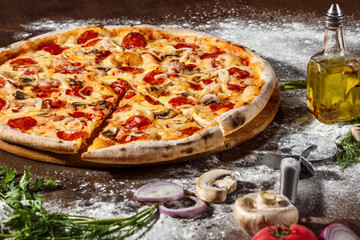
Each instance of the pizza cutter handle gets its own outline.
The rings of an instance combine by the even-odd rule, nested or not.
[[[299,161],[295,158],[287,157],[288,158],[284,158],[281,162],[280,171],[281,172],[280,179],[280,194],[285,196],[293,203],[295,203],[297,195],[298,184],[300,172],[301,165]]]

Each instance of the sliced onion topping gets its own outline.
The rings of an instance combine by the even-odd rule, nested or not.
[[[344,225],[337,223],[336,223],[328,225],[326,228],[324,228],[320,235],[319,240],[360,240],[360,237],[355,234],[352,230]]]
[[[176,200],[181,198],[185,195],[184,194],[183,188],[179,185],[174,183],[162,181],[157,181],[159,182],[153,182],[145,185],[136,190],[134,194],[133,199],[137,201],[163,201]]]
[[[205,202],[195,197],[191,196],[184,196],[183,198],[176,200],[174,200],[163,202],[159,205],[159,212],[163,214],[168,215],[175,216],[173,215],[179,216],[190,215],[194,214],[199,213],[206,209],[207,206]]]

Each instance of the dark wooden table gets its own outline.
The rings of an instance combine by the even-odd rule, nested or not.
[[[41,163],[0,151],[0,165],[17,169],[20,173],[28,166],[35,177],[53,177],[62,186],[61,190],[46,194],[47,206],[50,210],[81,213],[104,217],[128,214],[142,206],[132,200],[131,196],[135,189],[146,183],[161,179],[179,183],[190,192],[194,192],[196,179],[202,173],[214,168],[227,168],[236,171],[239,178],[239,189],[223,204],[210,205],[212,212],[208,218],[191,221],[180,219],[161,218],[143,238],[148,239],[244,239],[248,238],[236,224],[232,216],[232,205],[237,197],[249,192],[263,190],[278,191],[279,173],[265,168],[261,163],[261,154],[265,151],[276,151],[276,142],[282,137],[288,134],[301,131],[305,126],[285,127],[293,124],[298,117],[304,116],[311,123],[311,117],[307,115],[304,101],[306,94],[305,89],[281,93],[282,99],[280,110],[273,123],[263,132],[254,138],[230,150],[207,157],[186,162],[168,165],[122,169],[97,169],[77,168]],[[273,0],[231,0],[225,1],[209,0],[205,1],[183,0],[107,0],[99,1],[81,0],[77,1],[61,0],[44,1],[40,0],[1,0],[0,5],[0,46],[5,46],[22,38],[37,35],[74,22],[82,23],[86,21],[92,23],[142,23],[160,25],[176,24],[183,26],[186,21],[188,28],[195,28],[201,24],[218,19],[230,18],[259,21],[263,23],[279,22],[283,19],[291,22],[291,17],[308,16],[305,21],[313,21],[318,24],[322,16],[333,1]],[[314,179],[300,186],[301,194],[297,206],[300,213],[300,221],[311,228],[317,234],[329,222],[339,219],[359,228],[360,196],[350,190],[344,191],[348,196],[338,196],[338,202],[332,198],[326,199],[322,182],[326,181],[327,186],[333,181],[343,181],[353,187],[353,191],[358,193],[359,189],[355,181],[359,180],[360,170],[358,166],[350,170],[358,177],[352,178],[348,171],[343,177],[341,171],[325,166],[320,166]],[[273,56],[268,59],[273,65],[278,78],[290,78],[294,76],[306,79],[304,67],[299,69]],[[360,24],[360,0],[342,0],[338,2],[351,22]],[[100,210],[104,210],[104,204],[108,202],[114,208],[102,213],[94,213],[98,202],[102,204]],[[249,175],[258,172],[270,175],[264,182],[260,176],[257,182]],[[306,186],[317,188],[306,195]],[[289,73],[282,72],[284,66],[288,66]],[[266,44],[277,44],[271,41]],[[262,34],[254,32],[255,36]],[[49,22],[56,26],[49,26]]]

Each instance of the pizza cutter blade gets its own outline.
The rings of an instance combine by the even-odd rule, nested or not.
[[[270,154],[263,156],[262,160],[263,164],[271,168],[276,170],[280,170],[282,160],[286,158],[293,158],[298,159],[301,165],[301,169],[300,174],[301,178],[304,178],[311,177],[315,174],[315,170],[314,167],[311,162],[307,159],[311,152],[317,149],[317,145],[313,144],[309,146],[299,155],[281,154]]]

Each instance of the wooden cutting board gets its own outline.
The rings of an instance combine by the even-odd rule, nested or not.
[[[132,165],[126,164],[113,164],[93,162],[88,162],[81,159],[81,152],[77,154],[59,154],[51,153],[39,150],[36,150],[22,146],[8,143],[0,140],[0,149],[15,155],[34,160],[49,163],[77,167],[101,168],[102,167],[130,167],[142,165],[148,165],[165,164],[196,159],[221,151],[230,149],[246,141],[255,136],[265,129],[273,120],[280,106],[280,91],[277,84],[266,106],[256,117],[242,128],[226,137],[224,145],[216,149],[198,154],[173,160],[159,162],[148,164],[136,164]]]

